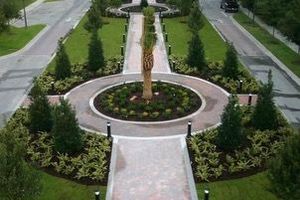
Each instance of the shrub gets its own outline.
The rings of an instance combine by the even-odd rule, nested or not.
[[[105,65],[103,51],[102,47],[102,43],[100,39],[98,37],[98,33],[95,29],[92,33],[92,34],[89,45],[88,64],[88,69],[93,72],[96,72],[99,68],[103,68]]]
[[[55,75],[55,79],[58,80],[62,80],[66,78],[71,76],[71,66],[68,55],[67,54],[65,50],[65,49],[62,38],[58,42],[58,49],[56,57]]]
[[[81,150],[83,146],[82,136],[82,132],[78,125],[75,115],[75,111],[71,109],[71,105],[69,104],[67,100],[63,100],[61,97],[60,101],[60,105],[55,106],[54,111],[54,121],[52,133],[54,138],[54,146],[57,151],[61,153],[75,153]]]
[[[202,42],[201,41],[198,34],[196,33],[194,33],[190,42],[189,43],[187,59],[187,64],[193,67],[197,68],[198,71],[201,71],[206,65],[205,54]]]
[[[218,134],[216,140],[217,143],[220,148],[225,150],[227,151],[231,151],[235,149],[240,146],[244,142],[245,138],[245,135],[243,134],[241,120],[242,122],[242,115],[240,107],[236,96],[233,96],[229,97],[229,102],[224,111],[221,118],[221,123],[222,123],[218,129]]]
[[[29,107],[30,130],[32,133],[36,133],[41,131],[45,131],[47,132],[51,131],[53,122],[52,118],[51,109],[48,99],[44,92],[40,86],[40,83],[37,81],[35,81],[33,88],[32,88],[30,97],[31,103]]]
[[[283,199],[300,199],[300,173],[299,175],[300,167],[300,134],[296,134],[290,138],[284,146],[284,147],[276,157],[272,160],[270,164],[270,168],[268,176],[271,182],[272,189]]]

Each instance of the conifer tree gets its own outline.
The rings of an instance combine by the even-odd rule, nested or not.
[[[200,10],[199,5],[198,3],[194,2],[193,4],[193,8],[192,6],[191,11],[188,18],[188,25],[191,31],[194,32],[198,33],[203,27],[204,26],[204,22],[202,16],[202,14]]]
[[[66,52],[62,39],[61,38],[58,42],[58,48],[56,58],[55,75],[56,80],[62,80],[66,78],[71,76],[71,66],[68,55]]]
[[[0,200],[28,200],[35,199],[40,195],[41,189],[40,174],[29,165],[25,161],[26,152],[25,143],[26,142],[22,137],[23,135],[28,134],[26,127],[22,126],[22,124],[15,124],[15,122],[9,122],[9,125],[8,125],[0,131]]]
[[[88,20],[87,21],[84,25],[84,27],[87,31],[91,32],[95,30],[97,30],[102,27],[103,23],[101,16],[101,12],[96,3],[93,3],[90,8],[88,12],[87,11],[87,16]]]
[[[216,141],[218,146],[222,149],[226,151],[231,151],[237,148],[242,145],[244,140],[245,140],[245,135],[243,134],[241,120],[242,122],[242,113],[236,96],[232,96],[230,97],[229,98],[229,102],[224,111],[221,118],[221,124],[218,129],[218,133]]]
[[[300,141],[300,133],[297,133],[291,137],[286,143],[283,148],[275,158],[271,161],[268,176],[271,183],[271,186],[274,192],[282,199],[287,200],[296,199],[300,199]]]
[[[223,73],[225,77],[228,77],[237,80],[238,78],[239,71],[238,62],[237,54],[235,49],[233,45],[232,44],[228,44],[226,55],[226,57],[224,63]]]
[[[277,112],[276,107],[273,101],[273,87],[272,76],[271,71],[269,71],[268,78],[268,83],[262,85],[262,86],[259,91],[258,96],[257,102],[255,108],[252,118],[253,125],[258,129],[261,130],[272,129],[276,129],[278,126]]]
[[[91,71],[96,72],[99,68],[103,68],[105,64],[104,59],[102,44],[101,40],[98,37],[98,33],[95,29],[92,33],[92,34],[89,45],[88,64],[88,69]]]
[[[140,6],[142,9],[148,7],[148,3],[147,0],[141,0]]]
[[[48,99],[44,91],[43,92],[38,81],[35,81],[34,84],[33,88],[32,88],[30,97],[31,103],[29,107],[30,128],[30,129],[32,133],[36,133],[40,131],[50,132],[51,131],[53,122],[52,118],[51,107],[49,103]]]
[[[75,115],[75,111],[71,108],[71,106],[68,102],[68,101],[61,98],[60,101],[60,105],[57,105],[54,109],[54,120],[52,133],[54,138],[54,147],[58,152],[63,153],[71,153],[69,154],[75,153],[81,150],[83,146],[82,130],[79,128],[77,120]]]
[[[206,66],[205,53],[202,42],[201,41],[198,34],[196,33],[194,33],[190,42],[189,43],[187,59],[187,64],[191,66],[192,67],[196,67],[199,71],[205,67]]]

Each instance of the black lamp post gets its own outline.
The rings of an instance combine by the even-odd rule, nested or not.
[[[191,132],[192,122],[190,121],[188,121],[188,127],[187,134],[187,138],[190,138],[191,136]]]
[[[111,123],[109,122],[107,122],[107,138],[110,139],[111,137]]]
[[[97,191],[95,193],[95,200],[100,200],[100,193],[101,192]]]
[[[204,190],[204,200],[209,200],[209,190]]]

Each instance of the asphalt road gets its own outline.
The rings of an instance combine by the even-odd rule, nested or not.
[[[56,50],[58,40],[69,32],[72,28],[82,17],[90,6],[90,0],[65,0],[63,1],[58,1],[43,3],[34,8],[27,13],[29,25],[38,24],[46,24],[47,26],[44,30],[23,49],[11,55],[0,57],[0,127],[4,125],[4,123],[19,106],[26,96],[32,84],[32,79],[40,74],[51,60],[52,57]],[[25,23],[22,21],[18,21],[13,24],[16,26],[21,26]]]
[[[280,68],[261,48],[233,23],[230,17],[232,14],[224,12],[220,7],[220,0],[199,0],[204,14],[213,25],[226,40],[233,43],[239,55],[241,61],[257,79],[263,82],[267,82],[268,71],[272,70],[273,77],[275,98],[274,98],[277,105],[293,126],[300,127],[300,86],[295,83],[287,74],[287,73]]]

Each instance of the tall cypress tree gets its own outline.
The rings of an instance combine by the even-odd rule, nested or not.
[[[49,103],[48,99],[44,91],[43,92],[38,81],[35,81],[35,83],[31,91],[31,93],[30,97],[31,103],[29,107],[30,128],[30,129],[32,133],[36,133],[40,131],[50,132],[52,128],[53,120],[52,121],[51,107]]]
[[[75,115],[75,111],[71,108],[71,106],[68,102],[68,101],[61,98],[60,101],[60,105],[55,106],[54,111],[54,121],[52,133],[54,138],[54,146],[57,151],[61,153],[75,153],[81,150],[83,146],[82,130],[79,128],[77,120]]]
[[[191,11],[188,18],[188,25],[191,31],[196,33],[202,29],[204,25],[203,17],[199,7],[199,4],[195,2],[193,4],[193,8],[192,6]]]
[[[219,126],[218,131],[216,142],[219,147],[220,148],[227,151],[231,151],[237,148],[242,144],[245,139],[245,136],[242,130],[242,123],[241,125],[242,117],[242,112],[239,105],[238,100],[236,96],[233,96],[229,97],[229,102],[224,111],[222,115],[221,120],[222,124]]]
[[[93,30],[97,30],[102,27],[103,24],[101,16],[101,12],[96,3],[92,3],[92,4],[88,12],[87,11],[87,16],[88,20],[87,21],[84,25],[84,27],[87,31],[92,32]]]
[[[202,42],[201,41],[198,34],[194,32],[191,40],[189,43],[187,59],[187,64],[191,66],[191,67],[195,67],[200,71],[204,67],[206,66],[205,53]]]
[[[100,39],[98,38],[98,34],[97,30],[93,30],[89,45],[88,65],[88,69],[91,71],[96,72],[99,68],[103,68],[105,64],[103,52],[102,43]]]
[[[66,52],[62,39],[61,38],[58,42],[58,48],[56,58],[55,75],[56,80],[62,80],[66,78],[71,76],[71,66],[68,55]]]
[[[271,129],[276,129],[278,126],[277,112],[276,107],[273,101],[273,87],[272,76],[271,71],[269,71],[268,78],[268,82],[267,84],[263,84],[259,91],[258,96],[257,102],[252,118],[253,125],[258,129],[262,130]]]
[[[223,73],[225,77],[227,77],[232,78],[237,80],[238,78],[239,71],[238,62],[237,54],[235,49],[233,45],[232,44],[228,44],[226,55],[226,57],[224,63]]]

